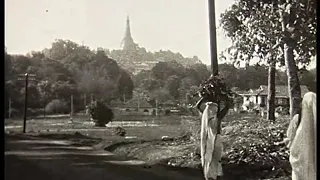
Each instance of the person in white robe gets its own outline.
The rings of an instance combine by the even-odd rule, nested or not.
[[[316,180],[316,133],[316,120],[317,122],[316,113],[316,94],[313,92],[309,92],[304,95],[301,105],[302,105],[300,114],[296,114],[290,122],[289,126],[287,130],[287,137],[281,142],[276,144],[286,143],[289,149],[290,153],[289,159],[292,169],[292,180]]]
[[[226,100],[224,108],[219,112],[218,104],[214,102],[208,100],[208,99],[203,98],[199,100],[196,106],[202,116],[201,121],[201,162],[203,169],[204,176],[206,180],[216,180],[220,179],[223,175],[222,167],[221,163],[221,159],[223,151],[223,147],[221,135],[221,121],[227,113],[229,109],[230,101]],[[200,107],[202,103],[205,103],[205,107],[203,111]]]
[[[316,115],[317,111],[316,106],[316,94],[313,92],[309,92],[304,95],[302,102],[301,118],[296,131],[292,140],[289,144],[290,154],[290,162],[292,169],[292,180],[316,180],[316,133],[317,135],[316,128],[316,122],[317,120]]]

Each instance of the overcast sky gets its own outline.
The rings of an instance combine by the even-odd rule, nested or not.
[[[68,39],[81,44],[82,42],[91,48],[101,47],[111,49],[119,49],[121,41],[124,35],[126,22],[126,16],[129,15],[131,22],[131,30],[134,41],[140,45],[150,51],[169,50],[180,53],[185,56],[191,57],[196,54],[204,63],[209,64],[210,60],[209,43],[209,28],[207,0],[5,0],[5,44],[9,53],[20,54],[25,54],[33,50],[41,50],[47,47],[56,39]],[[235,0],[216,0],[217,24],[220,18],[220,13],[224,12]],[[218,53],[231,45],[229,41],[219,29],[218,34]]]

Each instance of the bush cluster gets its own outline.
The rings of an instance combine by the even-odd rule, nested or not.
[[[124,129],[120,127],[116,127],[114,133],[116,135],[121,136],[125,136],[126,134],[126,133],[125,129]]]
[[[96,126],[101,127],[105,127],[105,125],[112,121],[114,117],[114,114],[112,110],[103,103],[99,101],[94,101],[96,102],[92,102],[89,106],[89,112],[91,117],[95,123]]]

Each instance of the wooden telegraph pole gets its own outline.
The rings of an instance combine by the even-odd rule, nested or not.
[[[210,43],[211,61],[212,75],[214,76],[218,75],[218,67],[217,48],[217,43],[216,28],[215,9],[215,0],[208,0],[208,4],[209,20],[210,39]],[[218,120],[218,133],[222,132],[221,131],[221,120]],[[218,109],[217,111],[219,112],[221,108],[221,105],[219,101],[218,104]]]
[[[215,12],[215,0],[208,0],[209,23],[210,37],[210,43],[211,61],[212,75],[218,75],[218,67],[217,50],[216,29]]]
[[[21,78],[17,79],[20,80],[25,80],[25,97],[24,112],[23,127],[23,133],[26,133],[26,124],[27,116],[28,100],[28,81],[31,80],[36,80],[34,79],[35,75],[34,74],[30,74],[27,73],[23,75],[22,74],[18,76],[20,77],[23,77],[24,75],[25,79]],[[30,79],[28,78],[31,77]]]

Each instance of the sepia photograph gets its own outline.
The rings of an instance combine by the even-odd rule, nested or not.
[[[5,35],[4,140],[5,180],[171,180],[316,180],[317,170],[316,162],[317,112],[317,67],[317,0],[79,0],[5,0]]]

